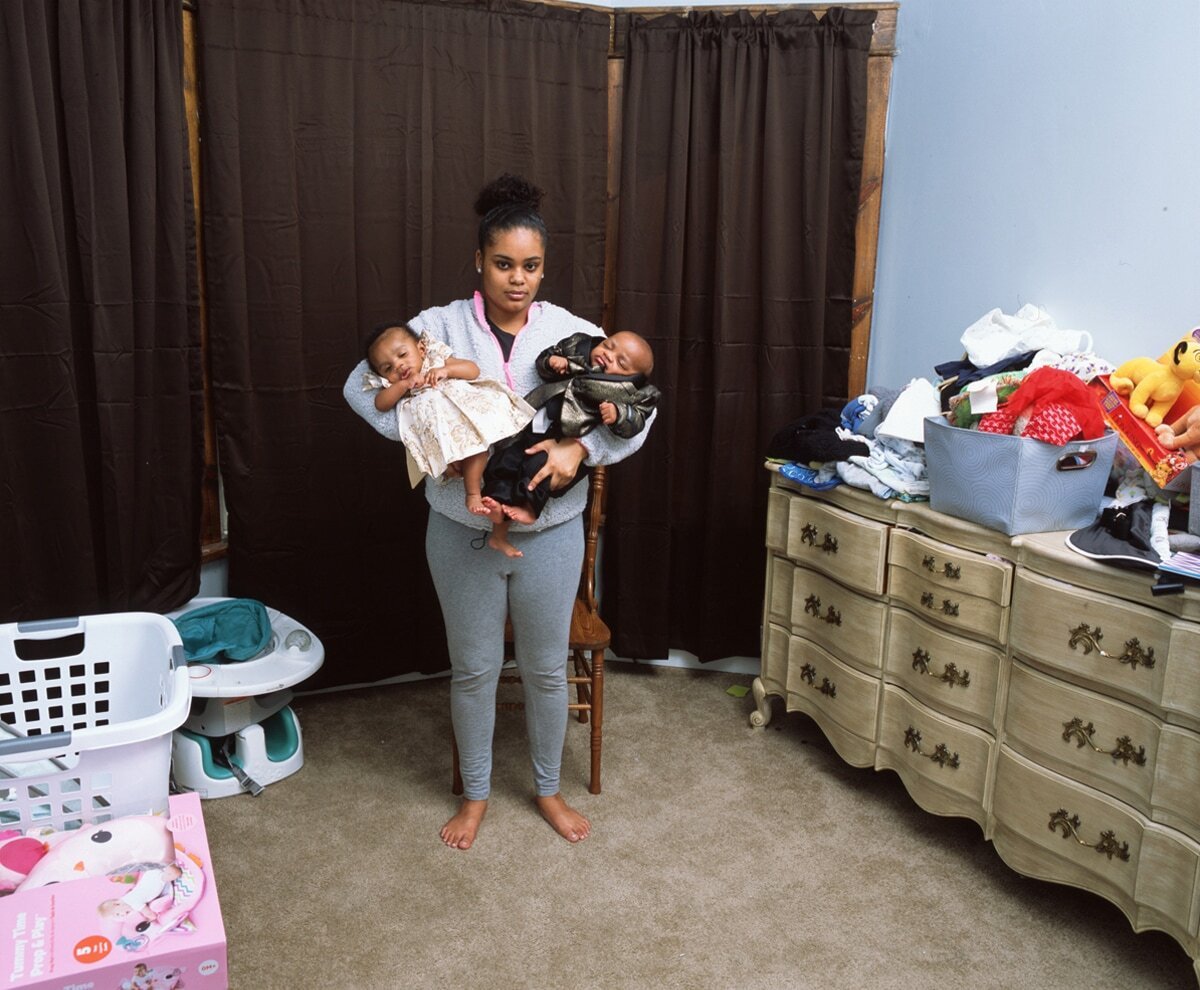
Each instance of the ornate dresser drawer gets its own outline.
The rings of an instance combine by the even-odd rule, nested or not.
[[[985,555],[954,547],[910,530],[896,529],[891,537],[889,559],[891,565],[902,568],[926,580],[931,587],[949,593],[966,594],[992,601],[1003,607],[1010,605],[1013,566],[1008,561],[996,560]]]
[[[993,841],[1006,861],[1027,875],[1068,883],[1098,892],[1118,905],[1138,929],[1151,926],[1164,929],[1186,944],[1194,944],[1197,901],[1196,873],[1200,862],[1200,846],[1174,831],[1152,823],[1121,802],[1027,760],[1003,746],[997,762],[993,803]]]
[[[1006,635],[1013,568],[1008,562],[989,559],[985,555],[958,549],[909,531],[897,530],[892,535],[889,554],[888,587],[890,597],[907,605],[924,618],[963,633],[982,637],[996,643],[1003,643]]]
[[[1005,744],[1035,761],[1095,787],[1126,802],[1155,821],[1183,830],[1192,839],[1200,840],[1200,733],[1165,724],[1145,711],[1088,690],[1068,685],[1015,661],[1011,676],[1005,730]]]
[[[790,624],[793,631],[810,639],[843,659],[868,669],[879,670],[887,608],[885,602],[869,599],[812,570],[797,567],[791,572],[792,601],[790,613]]]
[[[878,679],[858,671],[842,663],[823,649],[777,625],[770,624],[764,641],[763,672],[755,687],[756,695],[763,690],[784,696],[788,711],[802,711],[817,722],[841,757],[855,766],[871,766],[874,760],[874,736],[880,687]],[[767,724],[764,718],[753,721],[757,724]]]
[[[888,680],[899,684],[920,700],[984,729],[994,731],[997,694],[1003,655],[999,650],[928,625],[900,608],[890,612],[884,665]]]
[[[899,773],[911,795],[926,810],[939,814],[951,814],[971,818],[984,827],[986,819],[985,794],[995,742],[991,736],[940,714],[909,697],[905,692],[890,685],[884,685],[875,767],[893,769]]]
[[[1161,722],[1140,709],[1040,673],[1019,662],[1013,663],[1010,681],[1004,739],[1006,744],[1029,759],[1097,788],[1128,803],[1150,817]]]
[[[1066,678],[1090,686],[1167,716],[1178,715],[1186,723],[1195,724],[1195,713],[1200,710],[1200,626],[1133,603],[1095,593],[1022,569],[1017,576],[1012,605],[1022,617],[1014,626],[1011,639],[1013,653]]]
[[[815,569],[835,578],[844,585],[873,595],[883,592],[888,531],[889,527],[813,500],[791,496],[779,490],[769,492],[768,511],[767,546],[805,566]]]
[[[874,732],[880,687],[878,679],[855,670],[825,651],[793,636],[790,643],[791,654],[787,684],[788,702],[791,707],[806,711],[820,724],[844,758],[858,765],[870,765],[874,749]],[[861,754],[852,759],[843,749],[856,750],[858,741],[862,743]],[[847,735],[855,737],[855,746],[849,746],[845,741]],[[829,731],[835,727],[843,731],[834,734]],[[863,736],[863,730],[870,728],[870,736]]]

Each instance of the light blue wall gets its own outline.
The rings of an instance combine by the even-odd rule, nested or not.
[[[907,0],[901,4],[888,129],[869,383],[902,382],[915,375],[933,377],[932,365],[960,356],[959,336],[965,327],[994,306],[1011,313],[1027,302],[1039,304],[1062,326],[1092,332],[1097,352],[1116,361],[1142,353],[1158,354],[1200,320],[1200,75],[1195,49],[1200,36],[1200,0],[1164,0],[1134,5],[1106,0]]]

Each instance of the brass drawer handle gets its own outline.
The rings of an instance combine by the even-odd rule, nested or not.
[[[940,607],[940,611],[949,616],[958,616],[959,612],[959,603],[954,602],[944,598]],[[921,605],[931,610],[939,610],[935,605],[935,596],[930,592],[923,592],[921,595]]]
[[[1138,638],[1134,637],[1126,641],[1124,654],[1118,656],[1107,652],[1099,646],[1103,633],[1099,627],[1093,630],[1088,624],[1080,624],[1071,631],[1069,646],[1073,649],[1081,645],[1085,656],[1094,650],[1102,657],[1116,660],[1120,663],[1130,665],[1132,669],[1136,669],[1140,663],[1149,669],[1155,666],[1154,647],[1143,649]]]
[[[831,605],[827,607],[826,613],[821,615],[820,608],[821,602],[819,596],[811,594],[805,599],[804,611],[828,623],[841,626],[841,613]]]
[[[1089,843],[1079,837],[1078,830],[1082,823],[1078,815],[1070,814],[1066,809],[1059,809],[1051,814],[1048,827],[1052,831],[1062,830],[1063,839],[1074,838],[1077,843],[1105,854],[1110,860],[1115,856],[1124,862],[1130,859],[1128,842],[1118,843],[1113,830],[1105,830],[1100,833],[1100,840],[1094,844]]]
[[[942,569],[942,574],[949,579],[954,580],[960,579],[961,575],[961,567],[946,562]],[[922,566],[932,573],[936,572],[936,558],[932,555],[924,555],[922,562]]]
[[[1077,740],[1077,748],[1083,748],[1086,744],[1096,752],[1112,756],[1114,763],[1121,759],[1127,767],[1131,759],[1137,767],[1146,765],[1145,746],[1140,746],[1135,750],[1130,736],[1117,737],[1115,749],[1106,750],[1096,746],[1092,739],[1096,730],[1092,722],[1089,722],[1085,726],[1081,718],[1076,717],[1063,724],[1064,730],[1062,737],[1065,742],[1070,742],[1073,737]]]
[[[905,731],[904,746],[944,768],[948,766],[952,769],[958,769],[960,765],[960,760],[957,752],[951,753],[944,743],[937,743],[932,753],[928,754],[924,753],[921,748],[922,737],[920,732],[910,725]]]
[[[955,663],[951,662],[947,663],[940,674],[934,673],[928,668],[932,656],[922,648],[917,648],[913,654],[913,669],[939,680],[952,687],[957,686],[967,687],[970,683],[969,671],[959,672]]]
[[[818,536],[818,528],[807,522],[801,529],[801,542],[814,548],[818,548],[827,553],[837,554],[839,541],[828,532],[824,534],[823,542],[818,546],[817,540]]]
[[[800,674],[801,679],[818,690],[823,694],[831,698],[836,698],[836,685],[830,681],[828,677],[822,677],[822,684],[818,687],[815,683],[817,673],[815,668],[810,664],[806,663],[802,665]]]

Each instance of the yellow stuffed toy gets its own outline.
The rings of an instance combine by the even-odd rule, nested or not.
[[[1129,407],[1135,416],[1144,420],[1151,427],[1157,427],[1177,400],[1186,383],[1192,381],[1200,384],[1200,344],[1184,340],[1178,343],[1170,353],[1170,360],[1139,357],[1125,362],[1112,373],[1109,380],[1112,387],[1118,394],[1129,396]]]

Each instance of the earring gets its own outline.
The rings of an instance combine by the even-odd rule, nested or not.
[[[479,266],[478,265],[476,271],[481,274],[482,270],[483,269]]]

